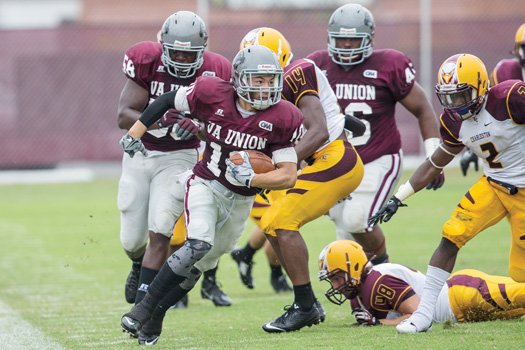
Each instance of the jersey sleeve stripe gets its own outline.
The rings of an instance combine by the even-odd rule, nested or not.
[[[297,96],[294,102],[294,104],[296,107],[298,103],[304,94],[305,95],[307,93],[315,93],[316,96],[319,96],[318,91],[310,89],[311,90],[305,90],[298,95]]]
[[[512,121],[516,123],[516,122],[511,113],[509,103],[509,99],[511,95],[511,93],[514,89],[515,86],[521,82],[519,81],[517,81],[517,82],[513,84],[511,88],[510,88],[506,98],[506,105],[508,114]]]
[[[462,144],[450,130],[443,121],[443,113],[440,117],[440,123],[441,123],[443,127],[454,140],[459,141],[456,143],[445,140],[442,140],[445,142],[454,145],[462,145]]]
[[[497,76],[497,70],[498,66],[496,66],[493,70],[492,75],[494,83],[494,85],[498,84],[499,82]]]

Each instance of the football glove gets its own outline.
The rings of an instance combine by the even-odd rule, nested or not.
[[[181,113],[173,109],[172,109],[167,112],[156,122],[159,128],[166,128],[173,125],[177,123],[177,121],[184,117],[184,113]]]
[[[431,190],[429,189],[436,190],[442,187],[445,181],[445,176],[443,171],[442,171],[434,178],[435,179],[428,184],[427,183],[426,189]]]
[[[135,154],[135,153],[140,152],[144,154],[145,155],[147,155],[147,152],[140,138],[135,138],[129,134],[125,134],[120,140],[119,142],[123,149],[125,153],[129,154],[130,157],[133,158]]]
[[[181,140],[185,140],[189,139],[193,137],[197,137],[200,131],[200,124],[192,119],[184,117],[179,119],[173,128],[173,133]]]
[[[462,155],[460,159],[460,165],[462,172],[463,176],[466,176],[470,163],[473,163],[473,168],[474,166],[475,171],[479,171],[478,156],[470,150],[466,150]]]
[[[396,196],[392,196],[388,202],[374,215],[369,219],[368,223],[370,227],[372,227],[379,223],[388,222],[391,218],[397,211],[399,207],[406,207],[407,205],[402,203]]]
[[[357,322],[359,325],[368,326],[372,326],[381,325],[380,321],[369,312],[368,310],[364,309],[357,309],[352,311],[352,313],[355,317]]]
[[[252,180],[255,175],[255,173],[250,163],[249,157],[247,153],[243,151],[239,152],[243,159],[243,163],[239,165],[234,164],[229,158],[225,160],[227,167],[226,176],[236,181],[231,183],[237,186],[244,186],[249,188]]]

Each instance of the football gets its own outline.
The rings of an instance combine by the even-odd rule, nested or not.
[[[249,157],[250,163],[255,173],[259,174],[266,173],[270,171],[275,170],[275,166],[272,161],[272,159],[265,154],[259,151],[253,150],[245,150]],[[239,165],[243,163],[243,160],[240,154],[237,152],[230,155],[230,159],[234,164]]]

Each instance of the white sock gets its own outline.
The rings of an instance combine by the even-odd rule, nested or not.
[[[444,284],[449,277],[450,273],[434,266],[428,265],[426,280],[420,302],[416,311],[409,319],[415,324],[418,329],[428,328],[432,322],[436,303],[441,290]]]

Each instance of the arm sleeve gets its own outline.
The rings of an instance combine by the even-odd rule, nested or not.
[[[163,116],[165,112],[175,107],[174,99],[177,91],[172,91],[158,97],[155,101],[151,103],[141,115],[139,119],[145,126],[149,128],[149,127]]]

